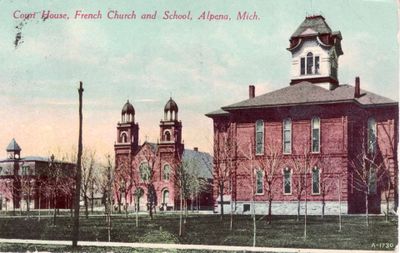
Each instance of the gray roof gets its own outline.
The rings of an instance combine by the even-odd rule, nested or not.
[[[194,167],[197,169],[197,173],[198,177],[203,178],[212,178],[213,158],[210,154],[205,152],[201,152],[189,149],[184,149],[183,156],[183,160],[190,161],[197,166]],[[148,142],[146,141],[142,146],[142,147],[146,144],[150,145],[151,148],[153,152],[157,152],[158,145],[155,143]]]
[[[309,17],[306,17],[306,18],[300,25],[292,35],[291,37],[294,37],[301,36],[302,33],[309,28],[320,34],[329,33],[333,32],[332,31],[331,29],[325,21],[325,19],[321,16],[313,16]]]
[[[17,143],[14,138],[13,138],[9,144],[6,149],[7,152],[12,151],[21,151],[21,149],[19,145]]]
[[[198,177],[203,178],[212,178],[213,158],[210,154],[193,150],[185,149],[183,155],[183,160],[190,161],[195,164],[194,168],[198,171],[196,171]]]
[[[297,84],[274,91],[221,108],[227,111],[240,109],[253,108],[275,107],[280,106],[290,106],[302,104],[323,104],[332,103],[355,102],[362,106],[385,105],[396,105],[398,102],[382,96],[361,89],[361,96],[358,98],[354,98],[354,86],[348,85],[347,84],[341,85],[331,91],[309,82],[302,82]]]
[[[218,110],[205,114],[207,116],[225,116],[229,115],[229,112],[226,111],[222,109],[218,109]]]

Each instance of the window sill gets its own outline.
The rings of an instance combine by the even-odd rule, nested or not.
[[[284,196],[288,196],[292,195],[292,191],[291,193],[283,193]]]
[[[264,195],[264,191],[263,193],[255,193],[256,196],[260,196]]]

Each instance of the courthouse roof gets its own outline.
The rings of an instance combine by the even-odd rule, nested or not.
[[[340,85],[336,88],[332,90],[329,90],[308,82],[302,82],[297,84],[280,89],[236,103],[224,107],[220,110],[206,114],[206,116],[212,117],[219,116],[222,111],[233,111],[243,109],[262,108],[286,106],[305,105],[321,104],[346,103],[352,102],[364,107],[390,105],[398,105],[397,101],[387,98],[365,90],[361,90],[361,96],[357,98],[354,97],[354,86],[346,84]]]
[[[21,151],[21,149],[17,142],[16,142],[14,138],[13,138],[9,144],[6,149],[7,152],[12,151]]]
[[[319,15],[315,16],[311,16],[307,17],[306,18],[300,25],[292,35],[291,37],[297,37],[302,35],[307,29],[311,29],[317,33],[322,34],[332,33],[332,31],[328,24],[325,21],[324,17],[323,17]]]

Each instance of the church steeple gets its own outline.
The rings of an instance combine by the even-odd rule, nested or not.
[[[135,123],[135,110],[132,104],[128,101],[124,105],[121,111],[121,122],[118,122],[117,127],[117,137],[116,142],[114,147],[116,153],[120,154],[135,153],[138,149],[139,127],[137,123]]]
[[[333,32],[326,22],[324,17],[318,15],[314,16],[308,16],[291,36],[290,41],[290,45],[288,49],[292,54],[291,85],[294,85],[303,81],[307,81],[328,89],[333,89],[337,87],[339,83],[338,78],[338,57],[343,54],[341,46],[342,37],[340,32]]]

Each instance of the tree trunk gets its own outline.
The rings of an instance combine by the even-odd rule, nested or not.
[[[89,215],[88,206],[88,198],[86,192],[84,192],[84,198],[85,212],[85,216],[87,220],[88,218],[88,213]]]
[[[135,212],[136,227],[140,226],[139,225],[139,215],[138,217],[139,205],[140,205],[139,202],[139,198],[137,198],[136,208],[134,209],[136,209]]]
[[[268,217],[267,224],[271,224],[272,220],[272,198],[270,197],[268,201]]]
[[[93,215],[94,209],[94,191],[92,188],[91,195],[91,212]]]
[[[342,224],[341,209],[341,201],[342,185],[342,181],[340,177],[339,180],[339,193],[338,191],[339,197],[339,232],[343,231],[342,230]]]
[[[305,206],[304,223],[304,240],[308,239],[307,238],[307,175],[305,172],[305,181],[304,179],[305,185],[304,183],[305,187]]]
[[[369,207],[368,199],[368,195],[369,189],[368,191],[365,195],[365,199],[366,215],[366,224],[368,228],[369,225],[369,212],[368,205]]]
[[[220,206],[221,204],[220,209],[221,213],[220,216],[220,220],[222,221],[224,213],[223,195],[223,191],[224,185],[222,184],[220,184]]]
[[[56,223],[56,212],[57,214],[56,210],[57,200],[57,195],[55,191],[53,202],[54,208],[53,224],[55,227]]]
[[[254,199],[253,201],[253,216],[252,214],[253,218],[253,247],[257,246],[256,245],[256,221],[255,208]]]
[[[300,196],[298,196],[297,199],[297,221],[299,221],[300,213]]]
[[[321,218],[324,219],[325,211],[325,206],[326,204],[325,199],[325,195],[323,192],[322,197],[322,209]]]
[[[181,238],[182,234],[182,223],[183,209],[182,211],[183,207],[182,191],[182,190],[181,188],[180,199],[180,209],[179,224],[179,235]]]

